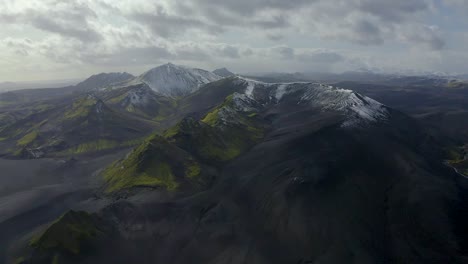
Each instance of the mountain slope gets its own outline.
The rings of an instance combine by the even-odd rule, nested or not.
[[[177,103],[174,99],[161,95],[154,91],[146,84],[138,84],[130,86],[117,89],[109,88],[111,89],[106,89],[97,94],[99,96],[108,104],[114,108],[127,113],[158,122],[161,122],[169,118],[176,113]]]
[[[151,122],[121,113],[110,108],[100,99],[92,95],[83,95],[58,105],[28,116],[4,127],[0,132],[0,136],[3,140],[3,148],[1,154],[11,156],[26,158],[38,158],[48,155],[69,155],[100,151],[132,146],[156,127]]]
[[[32,263],[52,261],[57,254],[61,262],[72,263],[77,259],[86,263],[125,263],[132,262],[155,263],[326,263],[467,263],[468,248],[466,223],[467,181],[442,164],[439,145],[414,120],[371,99],[350,91],[307,83],[267,84],[239,78],[232,78],[205,86],[193,95],[211,102],[223,92],[232,92],[198,119],[188,118],[164,133],[164,137],[153,136],[123,160],[117,162],[105,171],[108,191],[120,199],[84,220],[87,229],[106,230],[90,243],[92,254],[83,253],[67,255],[58,248],[43,251],[33,250]],[[191,181],[189,175],[204,175],[202,187]],[[89,227],[90,219],[100,219],[93,229]],[[198,164],[199,168],[188,170],[188,165]],[[206,103],[201,110],[212,103]]]
[[[215,70],[214,69],[213,73],[219,76],[224,77],[231,77],[236,75],[230,71],[226,68],[220,68]]]
[[[121,72],[117,72],[115,73],[102,73],[94,75],[90,77],[82,82],[78,83],[75,87],[76,90],[87,92],[88,91],[100,88],[102,88],[125,81],[130,80],[128,79],[134,78],[134,76],[128,73],[124,72],[120,73]]]
[[[142,82],[146,84],[155,91],[163,95],[171,97],[177,97],[187,95],[197,90],[201,86],[210,82],[219,80],[221,77],[215,74],[205,70],[176,65],[170,63],[154,68],[142,74],[135,80],[132,82]]]

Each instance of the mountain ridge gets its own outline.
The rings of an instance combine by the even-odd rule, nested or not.
[[[156,92],[169,97],[178,97],[187,95],[197,90],[201,86],[210,82],[216,81],[223,78],[215,74],[206,70],[177,65],[170,63],[169,63],[153,68],[147,71],[130,82],[132,83],[141,82],[146,84]]]

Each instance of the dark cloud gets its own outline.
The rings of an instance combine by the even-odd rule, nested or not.
[[[364,20],[358,20],[352,27],[352,31],[353,33],[351,38],[353,41],[363,45],[379,45],[383,43],[384,41],[382,37],[382,34],[380,30],[376,25],[371,23],[371,22]]]
[[[267,34],[267,38],[272,41],[279,41],[284,39],[284,36],[280,34],[270,33],[271,34]]]
[[[89,22],[89,19],[97,18],[96,13],[86,5],[73,1],[51,1],[42,9],[33,9],[29,8],[15,12],[9,12],[6,10],[0,10],[0,21],[5,24],[24,24],[29,25],[37,29],[67,37],[73,38],[87,42],[94,42],[102,40],[102,37],[98,30],[92,27]]]
[[[373,15],[385,21],[392,22],[401,22],[406,19],[408,15],[414,16],[417,12],[426,11],[429,7],[429,2],[425,0],[365,0],[356,1],[356,7],[363,12]]]
[[[209,21],[210,23],[226,27],[256,27],[266,29],[271,29],[284,28],[290,26],[289,19],[289,11],[298,9],[302,6],[309,4],[314,1],[299,0],[283,1],[272,0],[268,1],[264,0],[254,0],[250,1],[244,0],[236,1],[218,0],[191,0],[193,1],[175,2],[176,10],[180,11],[182,15],[192,14],[195,12]]]
[[[199,61],[197,62],[210,60],[211,56],[206,50],[198,45],[192,43],[190,44],[184,44],[176,47],[176,55],[178,59],[186,61]]]
[[[401,27],[417,22],[416,16],[429,10],[430,0],[334,0],[330,1],[320,0],[239,0],[235,1],[227,0],[191,0],[187,1],[172,1],[167,5],[154,4],[153,8],[135,11],[121,10],[115,13],[126,13],[128,19],[150,29],[154,36],[173,39],[180,36],[189,31],[196,31],[211,35],[219,35],[233,28],[245,29],[251,31],[264,30],[262,36],[270,40],[277,41],[282,39],[282,35],[274,34],[279,30],[294,30],[303,32],[316,33],[314,37],[322,37],[348,41],[362,45],[381,45],[388,39],[395,39]],[[405,38],[409,41],[413,40],[417,43],[436,49],[441,45],[440,40],[427,38]],[[115,6],[104,4],[106,10],[114,10]],[[312,31],[312,27],[319,30]],[[425,45],[424,40],[430,42]]]
[[[275,47],[271,49],[273,53],[273,55],[278,55],[281,59],[286,60],[291,60],[295,58],[295,51],[293,48],[286,46],[278,46],[280,47]]]
[[[117,66],[138,65],[149,65],[164,61],[169,60],[175,59],[175,55],[170,52],[166,49],[161,47],[127,47],[116,52],[104,54],[90,54],[81,58],[84,62],[99,65]]]
[[[323,51],[317,50],[319,51],[308,52],[304,52],[300,54],[297,55],[298,60],[305,62],[324,64],[332,64],[340,62],[345,61],[345,57],[342,56],[342,55],[335,52],[329,51]]]
[[[443,38],[437,28],[422,25],[418,25],[410,28],[403,32],[402,31],[402,35],[403,39],[411,43],[419,43],[427,46],[433,50],[440,50],[444,48],[446,44],[445,40]]]
[[[189,30],[203,30],[208,31],[212,33],[218,33],[222,32],[222,28],[217,26],[205,23],[199,19],[184,16],[180,15],[174,15],[168,14],[164,8],[160,6],[155,6],[153,10],[145,12],[138,11],[130,13],[129,18],[142,24],[143,25],[148,27],[158,36],[166,38],[182,34]]]
[[[290,24],[287,18],[283,15],[277,15],[279,16],[274,16],[269,19],[263,20],[259,20],[253,21],[254,24],[262,28],[267,29],[271,29],[284,28],[290,26]]]
[[[51,19],[50,17],[42,16],[32,16],[29,22],[35,27],[42,30],[58,34],[64,36],[78,39],[87,42],[94,42],[102,40],[102,37],[96,30],[89,27],[84,27],[82,28],[68,25],[58,20]]]
[[[305,5],[309,5],[311,3],[316,1],[312,0],[238,0],[234,1],[230,0],[193,0],[194,5],[204,9],[208,7],[220,10],[227,12],[236,14],[244,17],[251,16],[261,11],[270,10],[281,10],[281,11],[297,9]]]
[[[247,57],[254,55],[254,53],[252,49],[248,48],[246,50],[245,48],[242,52],[242,56]]]
[[[237,47],[230,45],[224,45],[219,48],[218,48],[216,53],[220,56],[223,57],[234,58],[232,59],[240,58],[239,50]]]

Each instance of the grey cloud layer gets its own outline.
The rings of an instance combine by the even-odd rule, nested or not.
[[[0,22],[5,27],[30,27],[37,37],[30,38],[27,34],[23,37],[0,36],[0,48],[4,48],[2,57],[15,61],[44,57],[54,63],[91,65],[147,65],[169,60],[198,62],[203,61],[241,62],[247,64],[256,60],[265,60],[268,65],[282,62],[297,63],[297,67],[321,63],[330,67],[356,61],[355,54],[365,57],[368,47],[383,48],[394,43],[409,50],[414,48],[431,52],[443,53],[447,46],[447,36],[444,31],[432,23],[431,16],[437,16],[434,6],[434,0],[239,0],[197,0],[175,1],[164,0],[152,1],[141,0],[125,1],[97,0],[1,0],[0,5]],[[352,54],[318,46],[306,47],[302,44],[296,46],[295,38],[305,39],[311,43],[329,43],[348,48]],[[444,6],[468,10],[468,0],[444,0]]]
[[[0,20],[4,25],[9,24],[29,25],[33,27],[44,31],[58,34],[67,37],[75,38],[84,41],[97,41],[101,40],[101,36],[97,29],[93,28],[93,26],[89,24],[89,20],[93,18],[96,19],[97,17],[96,13],[86,5],[78,2],[70,1],[50,1],[41,8],[26,8],[21,10],[11,11],[4,9],[0,12]]]
[[[444,45],[443,39],[436,31],[425,30],[428,26],[417,19],[419,13],[428,12],[430,4],[429,0],[336,0],[332,1],[318,0],[240,0],[236,1],[226,0],[201,0],[162,2],[167,4],[150,4],[150,9],[132,9],[127,6],[122,7],[108,2],[91,2],[75,0],[64,2],[47,1],[40,10],[28,8],[14,11],[0,11],[0,21],[9,24],[28,24],[41,30],[85,41],[99,41],[103,37],[99,26],[101,19],[91,7],[109,9],[117,16],[121,16],[129,22],[149,29],[155,37],[170,38],[183,35],[192,30],[210,35],[217,35],[227,31],[231,28],[240,28],[250,31],[259,28],[266,31],[265,38],[272,40],[281,40],[281,36],[272,32],[268,33],[269,29],[293,28],[303,32],[313,33],[318,37],[339,39],[365,45],[379,45],[402,34],[400,30],[406,27],[414,29],[411,33],[413,37],[404,37],[405,41],[418,43],[427,42],[429,47],[440,50]],[[459,2],[463,0],[450,0]],[[93,25],[92,21],[98,21]]]

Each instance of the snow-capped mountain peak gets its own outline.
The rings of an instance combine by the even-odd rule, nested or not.
[[[153,90],[158,93],[166,96],[175,97],[187,95],[197,90],[202,85],[215,81],[220,80],[222,77],[208,71],[196,68],[191,68],[170,63],[168,63],[149,70],[138,77],[137,80],[146,84]]]
[[[382,104],[368,97],[359,94],[353,91],[322,84],[302,82],[290,83],[265,83],[249,79],[238,77],[239,82],[246,86],[245,91],[240,96],[246,98],[242,100],[238,100],[240,103],[239,108],[248,109],[245,102],[254,101],[263,101],[265,104],[265,95],[267,95],[268,103],[280,104],[289,95],[294,97],[295,102],[299,105],[309,105],[321,109],[342,112],[347,117],[342,126],[347,127],[365,123],[382,121],[387,119],[389,114],[386,107]]]

